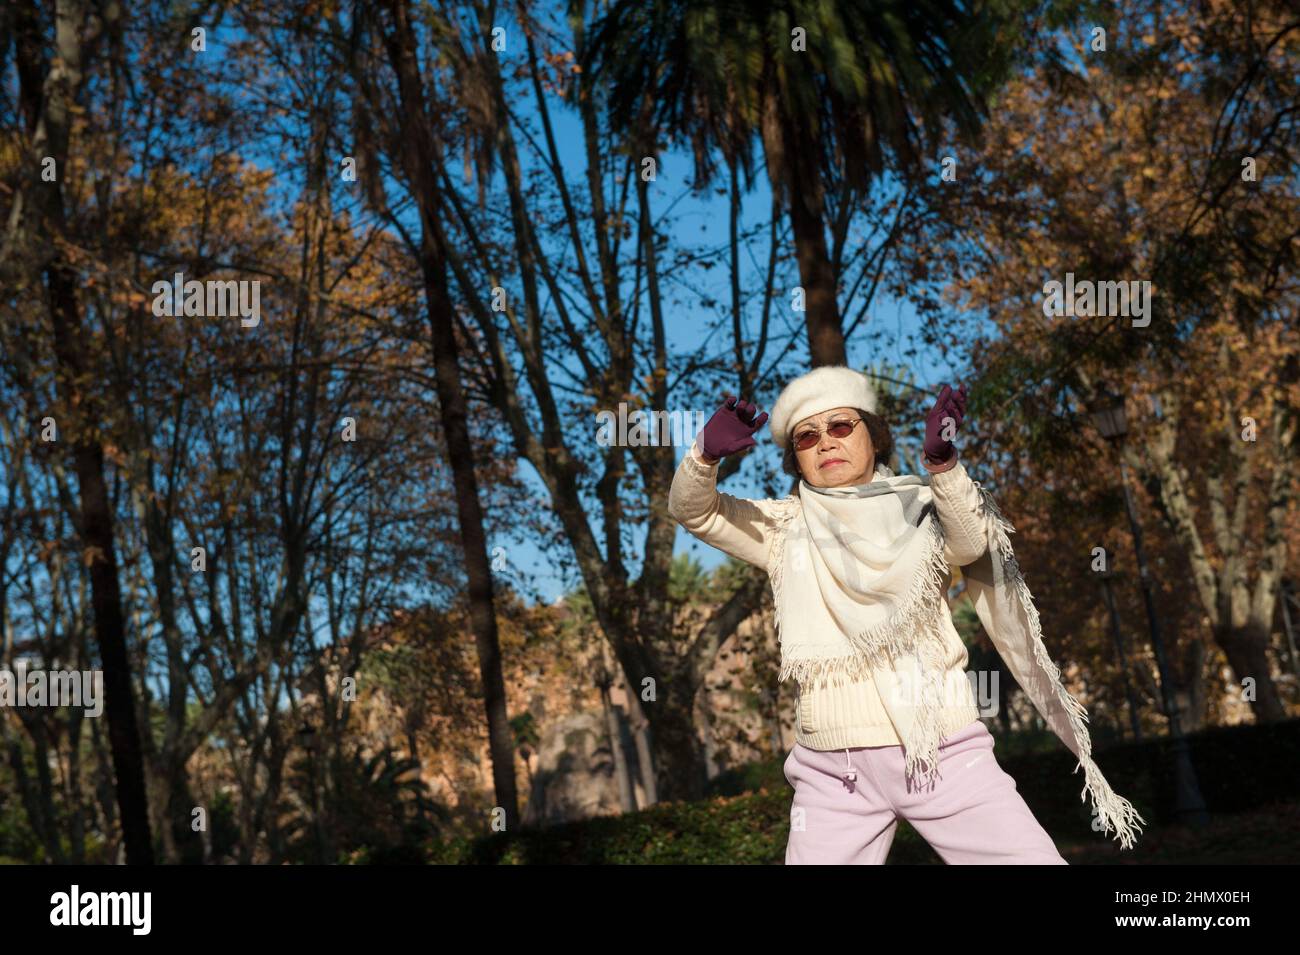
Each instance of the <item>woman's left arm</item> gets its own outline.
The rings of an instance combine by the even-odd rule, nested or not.
[[[930,487],[946,540],[945,555],[950,563],[963,567],[972,563],[985,553],[987,546],[984,521],[980,514],[980,493],[959,461],[951,439],[964,418],[966,406],[966,390],[964,385],[956,391],[946,384],[926,418],[926,433],[922,463],[931,476]]]
[[[950,563],[960,566],[970,565],[987,551],[985,522],[980,512],[980,494],[959,460],[954,448],[951,458],[942,464],[933,465],[923,457],[923,464],[931,476],[930,484],[936,509],[943,529],[946,543],[945,551]]]

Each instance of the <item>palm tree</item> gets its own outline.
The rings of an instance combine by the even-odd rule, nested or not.
[[[863,196],[891,154],[906,173],[914,175],[947,118],[962,136],[978,132],[989,98],[1009,72],[1017,23],[1029,0],[661,0],[617,0],[595,24],[578,53],[582,64],[606,88],[608,114],[613,127],[644,143],[647,129],[674,141],[689,141],[695,155],[697,187],[710,183],[719,153],[729,167],[738,163],[752,183],[752,141],[760,138],[774,197],[789,214],[805,301],[812,366],[845,363],[846,353],[836,290],[837,278],[827,247],[827,194],[846,200]]]

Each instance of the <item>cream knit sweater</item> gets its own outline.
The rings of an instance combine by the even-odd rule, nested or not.
[[[669,513],[692,535],[734,557],[771,573],[770,559],[776,534],[785,532],[779,515],[791,505],[788,499],[742,499],[716,491],[718,464],[704,463],[697,442],[684,457],[675,474],[669,497]],[[888,716],[873,679],[808,690],[800,686],[796,725],[796,741],[810,749],[822,750],[902,744]],[[970,564],[988,547],[979,515],[979,492],[954,453],[949,462],[932,468],[926,461],[935,508],[945,535],[945,554],[951,567]],[[946,598],[941,603],[941,627],[949,649],[947,686],[959,686],[964,677],[969,655],[953,624]],[[943,735],[949,735],[981,718],[968,682],[961,702],[943,708]]]

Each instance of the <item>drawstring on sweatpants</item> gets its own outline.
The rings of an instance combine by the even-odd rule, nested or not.
[[[856,782],[856,772],[852,767],[850,755],[850,750],[846,748],[845,752],[846,756],[846,772],[842,774],[846,784]]]

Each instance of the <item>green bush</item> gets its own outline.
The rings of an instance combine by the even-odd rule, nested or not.
[[[788,832],[792,789],[784,779],[784,755],[723,773],[711,782],[711,797],[698,802],[661,804],[638,812],[473,839],[456,839],[429,848],[428,861],[440,864],[782,864]],[[1203,795],[1212,813],[1244,812],[1295,799],[1300,790],[1300,719],[1276,724],[1212,728],[1189,737],[1191,756]],[[1077,760],[1058,740],[1053,750],[1042,750],[1042,738],[1007,746],[999,737],[994,752],[1041,823],[1050,833],[1086,843],[1091,827],[1090,801],[1080,799],[1084,784],[1082,770],[1075,772]],[[1133,803],[1150,828],[1173,822],[1173,752],[1169,740],[1161,738],[1094,749],[1094,757],[1114,790]],[[900,821],[888,864],[937,864],[942,861],[908,823]],[[1100,844],[1111,837],[1096,832],[1094,839]]]

